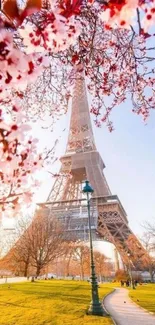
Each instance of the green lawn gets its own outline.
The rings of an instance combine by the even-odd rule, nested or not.
[[[155,284],[148,284],[140,286],[139,286],[135,289],[137,290],[131,290],[130,288],[129,295],[131,299],[142,307],[146,309],[151,312],[154,312],[155,314]]]
[[[34,283],[24,283],[0,285],[0,325],[102,325],[109,325],[113,324],[112,320],[108,317],[89,316],[85,314],[90,301],[90,284],[85,282],[56,280],[51,280],[49,281],[37,281]],[[104,297],[109,292],[113,290],[105,285],[101,285],[99,291],[100,297]]]

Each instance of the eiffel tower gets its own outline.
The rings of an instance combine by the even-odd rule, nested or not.
[[[59,175],[56,179],[52,189],[45,203],[40,203],[38,213],[45,213],[56,216],[62,222],[65,227],[65,231],[70,240],[88,240],[88,225],[87,204],[82,192],[83,183],[87,178],[94,190],[91,200],[91,223],[94,240],[105,240],[113,243],[123,259],[127,253],[132,253],[127,242],[129,237],[134,238],[135,244],[139,252],[139,256],[146,254],[145,250],[129,227],[126,213],[117,195],[112,195],[103,171],[105,165],[96,147],[91,123],[85,83],[83,73],[77,72],[74,88],[72,102],[72,107],[69,134],[65,155],[60,158],[61,166]]]

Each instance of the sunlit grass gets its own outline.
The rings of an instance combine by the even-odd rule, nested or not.
[[[155,284],[145,284],[147,285],[143,285],[137,286],[136,290],[134,290],[130,289],[129,294],[130,298],[139,305],[144,308],[151,312],[154,312],[155,314]]]
[[[37,281],[34,283],[26,283],[6,284],[0,286],[0,325],[102,325],[109,325],[113,323],[110,317],[105,317],[89,316],[85,314],[90,302],[90,284],[85,282],[56,280],[51,280],[49,281]],[[107,286],[109,285],[100,285],[99,293],[101,298],[102,298],[113,289]]]

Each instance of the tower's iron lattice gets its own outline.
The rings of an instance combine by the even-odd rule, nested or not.
[[[105,165],[99,153],[96,148],[91,123],[86,91],[85,83],[83,75],[79,73],[76,78],[73,95],[70,126],[68,140],[65,155],[61,157],[61,167],[59,175],[56,180],[46,202],[39,204],[39,209],[38,213],[46,213],[49,215],[53,215],[63,222],[67,236],[72,240],[88,240],[88,218],[86,201],[83,196],[82,191],[82,184],[87,178],[95,191],[91,200],[91,207],[93,238],[106,240],[114,244],[124,260],[127,253],[131,253],[134,261],[134,257],[128,242],[130,236],[134,241],[136,246],[136,254],[140,257],[147,254],[138,240],[129,227],[126,213],[117,195],[112,195],[103,172]]]

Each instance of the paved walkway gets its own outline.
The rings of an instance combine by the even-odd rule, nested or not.
[[[3,277],[5,278],[0,278],[0,284],[9,283],[14,283],[18,282],[27,281],[27,278],[25,277],[13,277],[11,278],[7,277],[9,278]]]
[[[106,308],[109,313],[113,318],[117,325],[143,325],[141,324],[148,325],[155,325],[155,316],[150,314],[144,310],[139,307],[138,305],[134,304],[128,296],[128,291],[127,289],[123,289],[119,288],[121,289],[115,289],[117,290],[105,298],[104,304]]]

